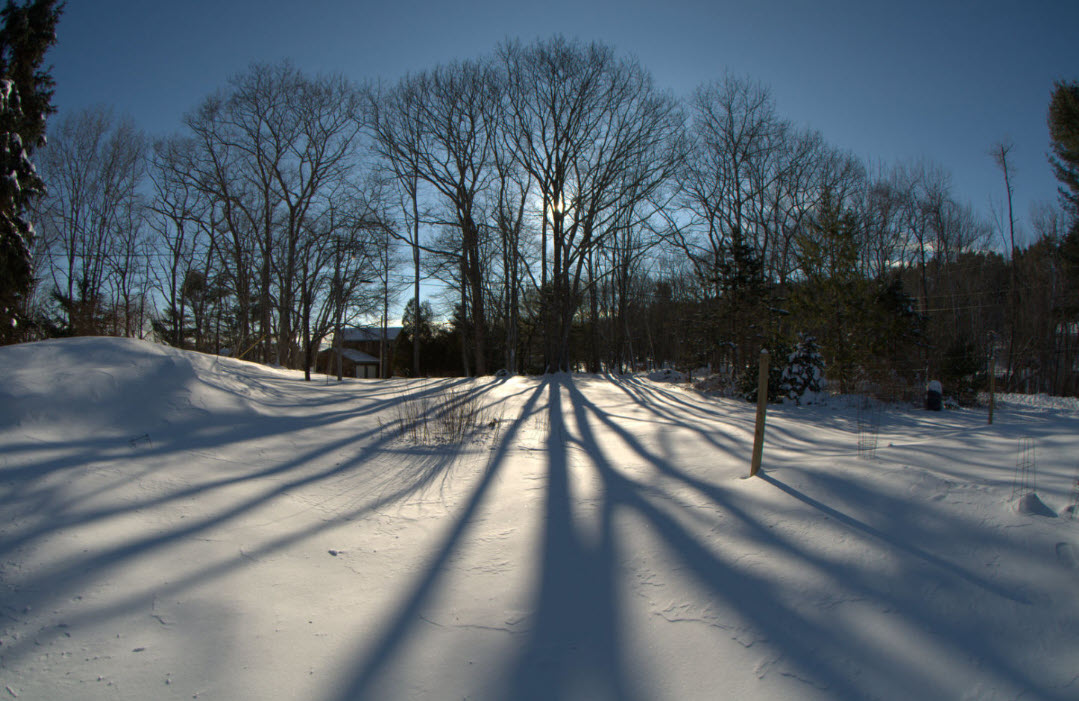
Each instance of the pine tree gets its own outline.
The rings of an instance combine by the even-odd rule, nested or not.
[[[1053,155],[1049,158],[1057,178],[1061,182],[1060,194],[1074,216],[1079,220],[1079,82],[1057,82],[1050,103],[1048,115],[1048,123]]]
[[[811,403],[822,388],[824,361],[820,353],[815,336],[804,334],[799,334],[799,340],[794,350],[787,356],[787,364],[782,373],[780,389],[786,397],[795,400],[798,404]]]
[[[756,370],[746,364],[755,362],[755,356],[763,342],[761,325],[763,301],[766,297],[763,262],[754,247],[748,242],[741,230],[736,227],[732,230],[729,242],[723,248],[723,257],[717,261],[715,268],[719,289],[722,293],[720,300],[721,322],[727,327],[721,329],[732,352],[730,362],[736,368],[742,368],[742,375],[753,375],[745,382],[756,383]]]
[[[9,343],[16,339],[19,307],[31,288],[33,277],[32,256],[33,228],[25,215],[32,201],[43,194],[45,187],[29,158],[34,149],[44,144],[46,116],[55,111],[51,104],[53,81],[48,72],[40,69],[45,53],[55,42],[55,27],[63,7],[54,0],[34,0],[24,6],[9,0],[0,14],[0,343]]]
[[[860,251],[859,221],[854,210],[844,205],[831,188],[825,187],[816,210],[807,220],[803,229],[795,235],[796,255],[804,280],[793,291],[792,302],[797,314],[806,321],[808,327],[818,331],[824,354],[827,358],[831,377],[842,392],[850,391],[859,367],[867,359],[859,327],[866,317],[867,282],[858,271]]]
[[[1049,105],[1048,120],[1052,150],[1050,158],[1056,176],[1060,183],[1060,196],[1070,216],[1068,232],[1060,243],[1058,250],[1065,277],[1065,293],[1061,311],[1074,322],[1079,314],[1079,82],[1057,82]]]

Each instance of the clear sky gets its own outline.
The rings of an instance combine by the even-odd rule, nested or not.
[[[1005,137],[1013,142],[1017,214],[1025,219],[1031,202],[1056,200],[1056,182],[1047,163],[1048,139],[1045,116],[1054,79],[1079,80],[1079,0],[959,0],[880,2],[873,0],[627,0],[546,0],[524,3],[513,0],[386,0],[377,3],[364,0],[69,0],[58,30],[58,44],[49,56],[57,84],[55,102],[61,113],[95,104],[108,104],[154,136],[181,129],[181,116],[251,63],[290,59],[304,71],[340,73],[355,80],[390,79],[446,61],[485,55],[506,38],[534,39],[555,34],[600,41],[640,60],[663,86],[681,95],[727,71],[757,79],[772,90],[781,116],[822,132],[829,142],[875,162],[889,163],[927,158],[951,171],[957,194],[988,215],[990,200],[1003,201],[1003,182],[987,151]]]

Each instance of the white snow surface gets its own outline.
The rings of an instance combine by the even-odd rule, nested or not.
[[[1069,518],[1079,459],[1079,415],[1073,410],[1003,403],[988,426],[985,411],[882,409],[875,458],[860,457],[857,410],[841,406],[770,406],[761,476],[747,479],[755,406],[641,378],[564,375],[500,379],[303,381],[303,374],[128,340],[66,339],[0,349],[0,696],[22,699],[749,699],[1079,699],[1079,522]],[[501,419],[461,446],[407,444],[391,432],[405,397],[444,396],[451,387]],[[1019,440],[1035,439],[1037,496],[1058,518],[1022,512],[1012,496]]]

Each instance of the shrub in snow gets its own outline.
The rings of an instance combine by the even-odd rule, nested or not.
[[[808,404],[816,401],[818,394],[822,391],[824,360],[820,353],[814,335],[800,334],[796,347],[787,357],[787,364],[782,371],[780,388],[784,396],[795,401],[799,404]]]
[[[449,443],[460,444],[472,438],[483,429],[493,429],[495,438],[502,418],[483,408],[478,396],[451,389],[443,393],[433,394],[420,393],[413,397],[404,398],[395,408],[395,420],[385,427],[379,418],[380,428],[389,430],[395,437],[417,445],[433,445]]]

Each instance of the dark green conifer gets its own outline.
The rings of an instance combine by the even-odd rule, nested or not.
[[[1052,148],[1050,159],[1057,177],[1061,184],[1060,193],[1074,217],[1079,217],[1079,82],[1057,82],[1051,98],[1048,115],[1048,123]]]
[[[0,344],[17,340],[19,306],[31,287],[33,276],[32,257],[33,227],[25,216],[32,201],[44,193],[44,184],[36,172],[30,158],[34,149],[44,144],[46,117],[55,110],[51,104],[53,81],[48,71],[41,68],[45,53],[55,42],[55,29],[62,7],[53,0],[37,0],[24,4],[9,0],[0,14]]]

